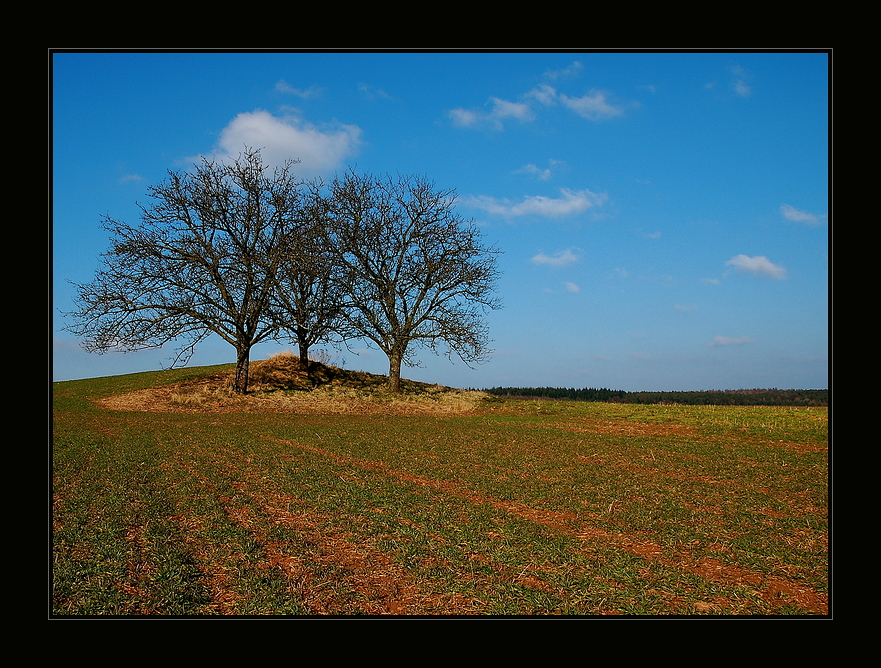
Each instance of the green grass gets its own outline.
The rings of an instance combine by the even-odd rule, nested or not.
[[[217,367],[54,383],[52,615],[822,615],[828,612],[827,408],[668,406],[491,400],[464,414],[153,413],[102,409],[95,401],[101,397],[193,379]]]

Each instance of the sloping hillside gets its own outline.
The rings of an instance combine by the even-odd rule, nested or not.
[[[102,405],[113,410],[167,412],[258,412],[329,413],[451,414],[471,411],[489,396],[483,392],[462,390],[402,379],[402,391],[399,395],[388,392],[386,376],[344,369],[313,361],[308,373],[300,369],[299,358],[285,352],[267,360],[251,362],[248,394],[243,396],[231,392],[233,369],[213,373],[185,382],[131,392],[102,400]]]

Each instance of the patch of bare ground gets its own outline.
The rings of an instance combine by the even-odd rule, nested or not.
[[[251,362],[249,392],[243,395],[232,392],[233,371],[206,376],[191,381],[135,391],[102,399],[97,403],[107,409],[123,411],[188,413],[231,413],[235,412],[317,414],[378,414],[401,415],[420,414],[453,415],[471,412],[488,396],[484,393],[404,380],[401,394],[386,391],[387,377],[364,372],[349,371],[312,361],[309,373],[300,369],[298,357],[288,354],[279,354],[267,360]]]

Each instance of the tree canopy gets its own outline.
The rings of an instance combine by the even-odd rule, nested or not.
[[[260,150],[247,149],[230,164],[206,159],[191,172],[168,172],[168,180],[149,189],[151,203],[141,207],[141,223],[134,226],[107,216],[103,222],[112,240],[93,281],[79,286],[71,331],[82,337],[82,346],[90,352],[128,351],[179,343],[172,364],[186,364],[197,344],[213,333],[233,346],[236,352],[235,392],[247,391],[250,350],[261,341],[289,339],[298,343],[301,363],[308,366],[308,347],[332,339],[367,338],[390,357],[389,388],[399,392],[401,363],[415,364],[414,348],[424,346],[434,350],[441,344],[468,364],[481,361],[487,354],[488,333],[481,314],[500,305],[493,295],[496,280],[495,249],[482,246],[477,227],[454,212],[455,193],[438,189],[423,177],[377,177],[349,172],[328,184],[302,182],[295,176],[293,160],[272,170],[262,162]]]
[[[436,350],[439,344],[468,364],[482,361],[488,353],[488,333],[482,314],[501,305],[493,294],[498,273],[495,262],[496,249],[483,247],[477,227],[454,212],[454,192],[441,190],[422,176],[393,178],[358,174],[350,171],[330,185],[329,229],[337,252],[347,308],[345,314],[349,336],[371,340],[388,356],[390,390],[399,391],[401,364],[415,364],[415,348],[421,346]]]
[[[198,343],[213,333],[235,347],[237,364],[233,390],[243,393],[247,389],[250,348],[261,341],[277,338],[289,325],[288,315],[278,306],[276,293],[278,269],[289,260],[285,252],[286,242],[301,224],[302,184],[293,174],[292,162],[270,172],[257,151],[247,151],[229,165],[205,159],[193,172],[171,173],[166,181],[149,189],[152,202],[141,208],[141,225],[135,226],[105,216],[104,225],[111,237],[110,249],[103,255],[103,265],[93,282],[79,287],[73,332],[83,336],[84,349],[101,353],[112,349],[128,351],[160,346],[173,341],[181,343],[173,363],[186,363]]]

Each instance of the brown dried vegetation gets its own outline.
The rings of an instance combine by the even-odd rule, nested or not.
[[[359,371],[349,371],[312,361],[309,373],[301,370],[298,357],[283,352],[267,360],[251,362],[249,393],[244,395],[232,391],[234,371],[227,371],[176,384],[139,390],[101,400],[101,405],[109,409],[127,411],[216,413],[245,412],[312,414],[428,414],[451,415],[471,412],[487,395],[483,392],[462,390],[402,379],[402,394],[388,393],[386,377]]]

